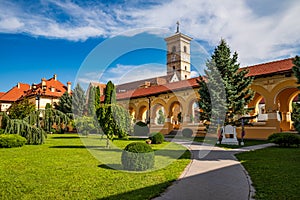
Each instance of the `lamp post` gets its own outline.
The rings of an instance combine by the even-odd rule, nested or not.
[[[33,92],[38,91],[37,92],[36,95],[35,100],[37,100],[38,104],[37,108],[38,107],[37,125],[37,128],[39,128],[39,122],[40,112],[39,114],[40,108],[40,99],[42,94],[40,90],[37,91],[37,90],[37,86],[36,84],[32,84],[32,90]],[[46,90],[46,86],[44,85],[42,85],[42,89],[43,93],[44,94]]]
[[[148,117],[147,122],[149,126],[149,132],[150,130],[150,120],[151,110],[150,112],[151,108],[151,98],[150,97],[146,97],[148,98],[148,106],[149,108],[148,113]]]

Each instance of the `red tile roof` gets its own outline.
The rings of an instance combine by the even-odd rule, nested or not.
[[[255,76],[266,75],[270,74],[283,72],[292,70],[293,65],[293,58],[287,58],[289,59],[280,60],[266,63],[250,66],[249,66],[245,68],[240,68],[243,69],[248,69],[249,71],[250,72],[246,75],[249,76]]]
[[[4,101],[13,102],[17,100],[21,97],[26,93],[26,91],[30,89],[30,85],[29,84],[19,83],[3,95],[0,97],[0,101]]]
[[[37,89],[35,91],[31,90],[28,90],[24,96],[30,96],[35,95],[39,93],[43,95],[43,96],[60,97],[67,91],[67,86],[64,85],[64,84],[57,80],[54,77],[47,80],[44,80],[46,84],[45,90],[42,89],[42,82],[36,85]],[[54,88],[54,91],[52,91],[52,88]]]
[[[191,87],[194,88],[199,86],[196,80],[199,78],[193,78],[186,80],[172,83],[168,83],[163,85],[156,85],[146,88],[138,88],[134,90],[129,90],[125,92],[117,93],[117,98],[118,100],[125,99],[141,97],[144,97],[157,94],[173,91],[178,90],[180,90]],[[248,69],[249,71],[248,76],[256,76],[272,74],[276,73],[280,73],[288,71],[292,71],[291,70],[293,66],[293,58],[290,58],[282,60],[276,61],[260,64],[246,67],[240,69]],[[104,99],[103,95],[102,97],[102,101]]]
[[[189,88],[193,88],[198,87],[197,78],[192,78],[190,79],[177,82],[169,83],[162,85],[157,85],[146,88],[137,88],[136,90],[132,90],[120,93],[117,93],[117,98],[118,100],[125,99],[140,97],[144,97],[152,95],[159,94],[167,92],[176,91],[185,89]]]
[[[0,92],[0,99],[5,93],[7,92]]]

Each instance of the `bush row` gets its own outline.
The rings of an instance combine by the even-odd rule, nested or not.
[[[272,142],[273,143],[280,145],[278,146],[289,147],[295,145],[297,145],[299,148],[300,142],[300,136],[296,134],[292,133],[284,132],[280,133],[275,133],[271,135],[268,137],[268,141]]]

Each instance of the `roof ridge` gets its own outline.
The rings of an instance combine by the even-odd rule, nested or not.
[[[279,60],[272,61],[258,64],[247,66],[243,68],[257,67],[255,66],[267,65],[275,63],[280,62],[291,60],[295,59],[292,57],[291,58],[287,58]]]

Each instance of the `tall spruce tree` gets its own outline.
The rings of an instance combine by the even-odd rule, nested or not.
[[[72,99],[72,106],[73,114],[81,116],[85,114],[86,102],[85,92],[84,91],[82,87],[78,84],[77,84],[73,92]]]
[[[95,99],[95,94],[96,88],[97,87],[91,86],[88,93],[87,106],[87,114],[90,116],[94,116],[96,112]]]
[[[293,120],[295,129],[300,133],[300,105],[298,102],[293,104],[292,119]],[[296,56],[293,61],[294,66],[293,67],[292,69],[297,79],[297,84],[300,84],[300,57],[298,56]],[[298,101],[300,101],[300,95],[298,95]],[[300,90],[300,86],[298,86],[299,91]]]
[[[55,109],[56,109],[66,114],[68,114],[72,113],[72,96],[67,92],[65,92],[59,99],[58,103],[56,104],[55,105]]]
[[[110,81],[109,80],[106,86],[105,93],[104,104],[111,104],[116,103],[116,90],[114,84]]]
[[[216,116],[220,117],[220,114],[225,114],[225,124],[231,124],[235,125],[238,115],[243,115],[249,112],[249,109],[245,106],[252,100],[254,93],[250,88],[253,78],[247,76],[248,70],[239,70],[238,55],[235,51],[231,57],[231,51],[224,39],[222,39],[219,45],[215,49],[210,61],[206,62],[207,70],[205,70],[205,78],[200,78],[199,85],[200,86],[199,93],[200,95],[199,106],[202,111],[199,119],[211,122],[218,119],[212,119],[212,116]],[[221,100],[225,98],[225,101]],[[225,113],[222,112],[224,109]]]

